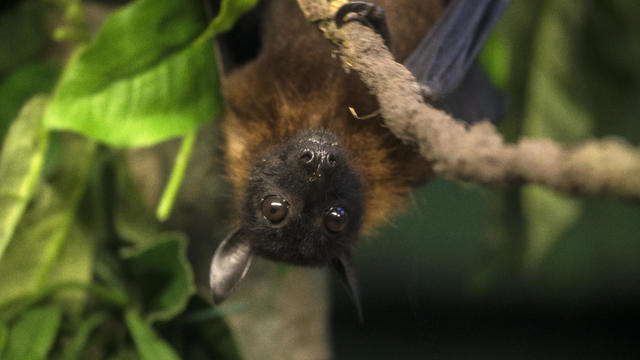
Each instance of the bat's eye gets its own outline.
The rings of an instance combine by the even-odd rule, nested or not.
[[[344,208],[340,207],[330,207],[326,212],[324,216],[324,223],[327,229],[332,232],[340,232],[344,230],[347,226],[348,222],[348,214]]]
[[[262,202],[262,213],[264,217],[272,223],[278,223],[282,221],[286,216],[288,214],[289,204],[285,199],[280,196],[276,195],[271,195],[264,198]]]

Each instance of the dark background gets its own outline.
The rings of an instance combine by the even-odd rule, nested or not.
[[[365,322],[360,325],[351,304],[338,286],[334,286],[333,339],[338,359],[415,359],[432,358],[551,359],[578,358],[583,359],[636,358],[640,357],[638,335],[640,292],[640,210],[638,204],[606,196],[594,196],[580,199],[562,196],[528,186],[521,189],[488,189],[474,185],[437,179],[417,192],[407,211],[379,233],[362,241],[356,258],[361,281]],[[498,126],[510,140],[522,135],[551,137],[570,144],[590,136],[618,135],[637,145],[640,137],[640,3],[629,1],[514,1],[505,13],[480,59],[496,84],[507,94],[508,109]]]

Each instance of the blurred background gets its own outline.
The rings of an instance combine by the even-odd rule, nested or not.
[[[487,188],[437,179],[416,193],[411,207],[390,226],[361,244],[358,259],[366,321],[358,326],[349,303],[338,289],[334,289],[334,338],[338,359],[503,358],[579,358],[583,359],[634,358],[639,354],[637,330],[640,289],[640,212],[638,204],[604,196],[583,199],[564,196],[531,185],[516,189]],[[594,1],[512,1],[479,59],[493,80],[508,95],[507,113],[498,126],[511,141],[521,135],[549,137],[570,144],[591,136],[618,135],[637,145],[640,140],[640,3],[633,1]]]
[[[356,257],[365,321],[361,324],[349,299],[334,279],[329,279],[329,340],[336,359],[529,358],[631,359],[640,356],[637,333],[640,301],[640,205],[610,196],[570,197],[532,186],[517,188],[485,188],[473,184],[436,179],[414,193],[407,210],[393,219],[391,224],[361,241]],[[173,140],[154,147],[133,145],[131,151],[84,143],[79,136],[53,133],[44,158],[42,184],[34,185],[33,200],[22,202],[24,218],[14,221],[9,215],[16,207],[3,198],[0,204],[0,246],[8,246],[0,262],[0,358],[137,358],[236,359],[241,351],[223,318],[251,312],[241,299],[219,308],[211,307],[206,292],[208,260],[229,223],[227,185],[221,180],[219,160],[209,160],[206,166],[190,166],[169,224],[158,225],[150,210],[157,203],[181,143]],[[479,58],[482,65],[507,98],[507,111],[497,124],[506,138],[513,141],[522,136],[548,137],[569,144],[591,137],[620,136],[637,147],[640,143],[640,2],[633,0],[513,0]],[[0,3],[0,142],[5,137],[26,102],[36,94],[53,92],[72,49],[97,33],[104,18],[127,1],[104,2],[7,0]],[[216,122],[207,124],[199,133],[191,164],[219,154]],[[31,162],[5,143],[0,163],[0,196],[19,186],[5,178],[6,164]],[[95,154],[88,166],[82,165],[83,153]],[[13,237],[7,235],[10,224],[16,225]],[[58,236],[52,240],[43,236],[44,232]]]

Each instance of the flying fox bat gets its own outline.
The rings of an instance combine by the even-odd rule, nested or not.
[[[229,72],[222,83],[226,107],[223,122],[227,170],[235,191],[237,220],[232,230],[215,251],[211,264],[210,283],[215,303],[221,303],[245,275],[254,256],[302,266],[330,266],[334,268],[360,311],[355,275],[351,259],[359,234],[382,222],[402,207],[410,190],[426,181],[432,173],[429,163],[412,148],[396,138],[383,126],[381,117],[353,116],[350,107],[360,114],[375,114],[378,107],[376,100],[354,73],[345,73],[339,61],[332,56],[332,46],[304,16],[295,0],[269,0],[258,8],[262,24],[259,50],[255,58]],[[426,99],[469,121],[495,116],[495,102],[485,94],[472,93],[468,88],[475,87],[482,78],[476,75],[475,58],[507,0],[379,0],[372,2],[349,2],[336,12],[336,25],[341,26],[347,21],[358,21],[369,26],[382,35],[397,60],[404,62],[420,81]],[[481,92],[495,93],[491,87],[483,86]],[[468,97],[481,97],[487,101],[471,101]],[[232,48],[238,41],[225,44]]]

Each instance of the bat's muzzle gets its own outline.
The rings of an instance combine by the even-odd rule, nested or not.
[[[297,145],[299,146],[298,157],[299,164],[314,178],[320,178],[328,176],[337,168],[344,164],[344,152],[338,141],[337,137],[331,132],[327,130],[318,130],[309,131],[303,138],[299,140]]]

